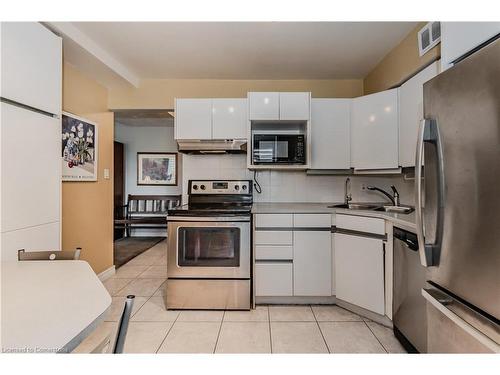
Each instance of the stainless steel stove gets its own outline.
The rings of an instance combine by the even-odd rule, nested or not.
[[[233,309],[237,310],[250,309],[251,303],[251,233],[252,182],[248,180],[190,180],[188,188],[188,204],[169,210],[168,214],[167,289],[166,303],[168,309]]]

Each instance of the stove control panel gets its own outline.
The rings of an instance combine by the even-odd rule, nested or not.
[[[189,180],[189,194],[225,194],[229,195],[240,194],[251,194],[251,181],[247,180]]]

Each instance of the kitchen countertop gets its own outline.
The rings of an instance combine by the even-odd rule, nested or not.
[[[272,213],[277,214],[295,213],[310,214],[319,214],[323,213],[330,214],[336,213],[353,215],[358,216],[372,217],[381,218],[392,222],[396,226],[409,231],[415,232],[416,228],[415,220],[415,210],[409,214],[392,213],[380,211],[366,210],[353,210],[342,208],[329,208],[330,205],[338,204],[340,203],[307,203],[309,202],[299,203],[278,202],[276,203],[254,203],[252,209],[252,214],[268,214]],[[375,204],[387,204],[378,202]]]
[[[105,314],[111,303],[111,297],[87,262],[78,260],[62,260],[60,261],[14,261],[1,263],[2,279],[1,291],[2,295],[2,351],[6,353],[11,352],[36,353],[71,352],[85,337],[89,335],[104,318]]]

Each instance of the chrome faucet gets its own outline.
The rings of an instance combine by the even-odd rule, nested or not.
[[[400,197],[399,193],[394,185],[390,185],[393,192],[393,196],[392,196],[387,192],[384,190],[374,186],[367,186],[366,189],[374,191],[378,191],[385,195],[391,202],[394,206],[400,206]]]
[[[344,204],[348,205],[351,200],[352,200],[352,196],[350,191],[351,189],[351,184],[349,176],[345,181],[345,191],[344,200]]]
[[[395,186],[393,185],[391,185],[391,188],[393,192],[394,204],[396,206],[400,206],[400,195]]]

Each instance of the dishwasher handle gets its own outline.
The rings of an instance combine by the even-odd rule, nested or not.
[[[407,248],[413,251],[418,252],[419,248],[419,244],[417,235],[415,234],[399,228],[395,227],[393,231],[393,236],[395,240],[399,240],[405,244]]]

